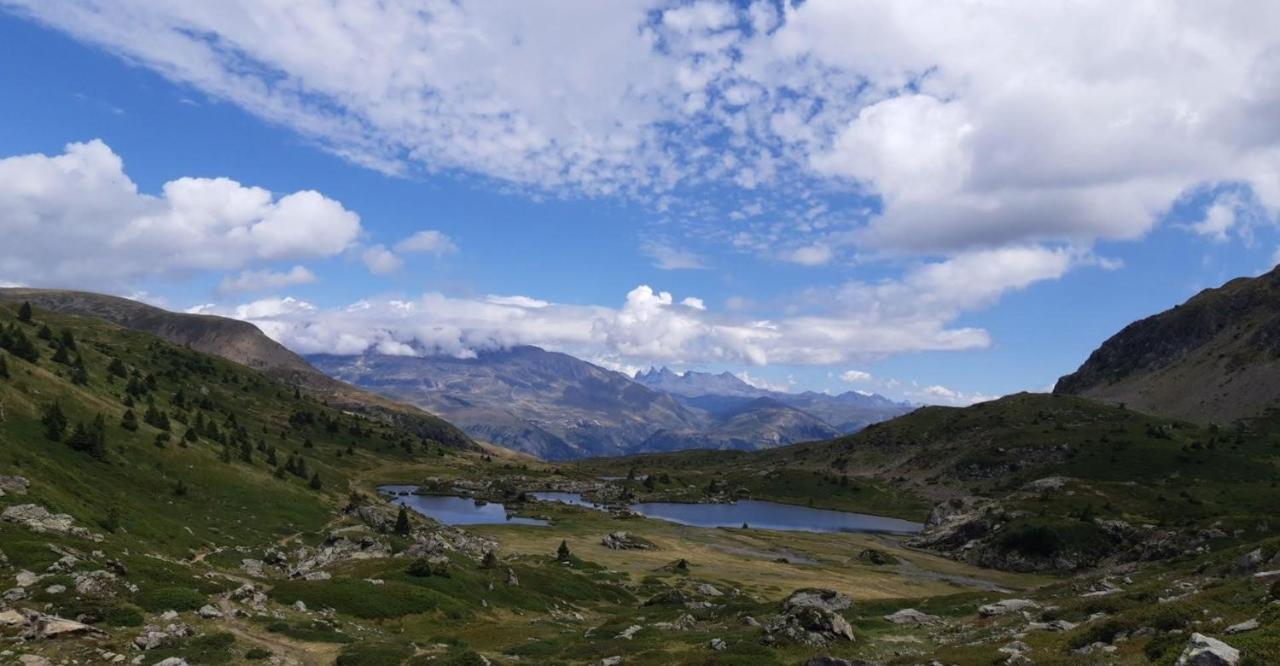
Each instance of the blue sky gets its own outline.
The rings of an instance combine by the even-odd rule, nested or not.
[[[1134,8],[1112,17],[1103,3],[1072,12],[996,10],[979,22],[944,2],[915,8],[937,21],[916,20],[901,4],[551,3],[504,14],[464,3],[415,10],[300,3],[282,10],[230,3],[218,13],[139,0],[106,5],[0,0],[0,225],[10,240],[0,252],[0,283],[103,289],[182,309],[244,317],[299,351],[467,354],[505,344],[540,344],[626,371],[652,365],[734,372],[788,390],[870,390],[901,399],[960,404],[1013,391],[1045,389],[1120,327],[1233,277],[1269,270],[1279,249],[1280,122],[1274,117],[1278,45],[1246,2],[1206,18],[1187,8]],[[1160,31],[1116,34],[1114,50],[1082,48],[1100,11],[1120,26],[1160,15]],[[1203,33],[1193,48],[1181,30]]]

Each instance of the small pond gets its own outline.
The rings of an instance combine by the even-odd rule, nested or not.
[[[436,495],[416,495],[411,493],[418,488],[413,485],[387,485],[378,488],[383,494],[392,497],[392,501],[448,525],[505,524],[534,525],[548,525],[547,521],[509,515],[502,503],[479,501],[464,497]]]
[[[740,527],[745,523],[752,528],[792,531],[835,532],[868,532],[902,534],[918,533],[923,526],[919,523],[874,515],[813,508],[758,500],[742,500],[729,504],[700,504],[657,502],[632,504],[629,508],[647,517],[698,527]],[[531,495],[541,500],[599,509],[601,506],[583,498],[580,494],[568,492],[532,492]]]

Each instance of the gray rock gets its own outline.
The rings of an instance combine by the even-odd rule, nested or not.
[[[207,619],[214,619],[223,617],[223,613],[216,607],[210,604],[206,604],[199,609],[196,613],[201,617]]]
[[[1255,618],[1229,626],[1225,630],[1226,633],[1231,634],[1242,633],[1255,630],[1260,627],[1260,622]]]
[[[942,622],[942,618],[938,616],[928,614],[912,608],[905,608],[897,611],[889,615],[884,616],[884,619],[894,624],[921,626],[938,624]]]
[[[187,661],[178,657],[169,657],[154,664],[153,666],[189,666]]]
[[[709,649],[716,651],[721,651],[726,650],[728,646],[724,640],[719,638],[714,638],[710,640],[708,645]]]
[[[808,607],[816,608],[830,612],[838,612],[849,608],[852,604],[852,599],[846,595],[829,589],[805,588],[794,592],[784,600],[783,605],[784,612],[799,608]]]
[[[615,637],[619,639],[632,640],[636,634],[643,628],[639,625],[631,625],[625,629]]]
[[[1197,633],[1193,633],[1185,649],[1176,662],[1176,666],[1236,666],[1240,660],[1240,654],[1238,650],[1219,640]]]
[[[21,570],[16,574],[15,579],[16,584],[20,587],[29,587],[35,585],[40,580],[40,576],[28,570]]]
[[[1029,610],[1038,609],[1040,606],[1037,602],[1025,599],[1008,599],[993,603],[981,606],[978,610],[980,616],[987,617],[991,617]]]
[[[9,495],[23,495],[27,494],[30,483],[26,478],[19,476],[0,476],[0,498]]]
[[[0,515],[0,520],[22,525],[38,533],[53,533],[66,534],[99,542],[103,540],[102,535],[93,533],[82,527],[75,526],[73,517],[67,514],[52,514],[43,507],[35,504],[21,504],[7,507]]]
[[[600,660],[599,666],[619,666],[623,660],[621,656],[610,656]]]
[[[723,596],[724,593],[712,585],[704,583],[696,586],[697,593],[710,597],[718,597]]]
[[[615,550],[649,550],[657,548],[653,543],[623,531],[606,534],[601,540],[601,544],[610,549]]]

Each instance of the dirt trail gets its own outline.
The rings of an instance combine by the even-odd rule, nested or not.
[[[269,632],[264,628],[241,620],[234,615],[234,606],[227,596],[219,596],[218,605],[223,615],[222,628],[241,639],[269,650],[274,654],[286,659],[285,663],[301,666],[326,666],[335,662],[340,646],[335,644],[311,643],[295,640]]]

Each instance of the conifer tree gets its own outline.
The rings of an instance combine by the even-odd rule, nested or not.
[[[2,351],[0,351],[0,379],[6,379],[10,378],[10,375],[5,357],[7,355]]]
[[[115,377],[124,378],[127,376],[127,369],[122,361],[118,358],[113,358],[108,367],[108,372]]]
[[[18,321],[25,323],[30,323],[32,320],[32,308],[29,302],[24,301],[19,308],[18,317]]]
[[[72,370],[70,376],[72,382],[77,385],[82,386],[87,385],[89,380],[89,376],[82,357],[78,356],[72,366]]]
[[[26,335],[19,329],[14,328],[13,333],[11,346],[9,350],[15,357],[22,359],[30,363],[36,363],[40,357],[39,351]]]
[[[53,341],[53,333],[51,329],[46,325],[41,325],[37,332],[37,337],[42,340],[49,341]]]
[[[557,560],[561,562],[569,562],[572,556],[566,540],[563,539],[557,550]]]
[[[401,504],[394,528],[394,533],[401,536],[408,536],[411,531],[411,527],[406,507]]]
[[[198,441],[198,435],[195,428],[189,426],[184,433],[184,441],[193,443]]]
[[[314,473],[311,478],[309,482],[309,487],[314,490],[320,490],[322,487],[322,482],[318,473]]]
[[[136,416],[132,409],[127,409],[125,413],[123,414],[121,422],[121,427],[126,430],[132,432],[136,431],[139,428]]]
[[[65,346],[64,346],[59,343],[55,345],[55,350],[51,360],[57,363],[68,365],[70,364],[70,356]]]
[[[239,450],[240,452],[240,459],[244,462],[251,464],[253,461],[252,456],[253,448],[247,439],[241,441]]]
[[[70,329],[64,328],[60,330],[60,343],[69,350],[74,351],[78,349],[72,333]]]
[[[45,427],[45,435],[48,440],[56,442],[61,441],[68,425],[68,420],[61,408],[59,403],[56,401],[47,406],[42,417],[42,423]]]

